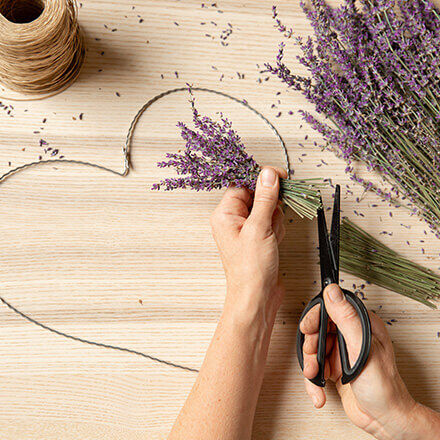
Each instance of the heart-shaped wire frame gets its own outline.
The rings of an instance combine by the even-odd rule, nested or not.
[[[56,163],[66,163],[87,166],[103,170],[121,177],[126,177],[129,173],[131,168],[130,155],[132,139],[136,127],[143,114],[157,101],[167,96],[175,93],[193,91],[205,92],[222,96],[240,104],[248,109],[265,122],[274,133],[280,142],[282,149],[288,176],[291,176],[293,173],[290,167],[290,162],[286,145],[284,140],[276,128],[265,116],[248,104],[247,100],[241,100],[224,92],[207,88],[190,86],[172,89],[163,92],[153,97],[140,108],[132,120],[128,130],[123,149],[123,167],[122,171],[112,169],[99,164],[79,160],[61,159],[51,159],[27,163],[12,169],[0,176],[0,184],[13,175],[32,167]],[[110,349],[128,353],[143,357],[155,362],[175,368],[192,372],[198,372],[197,369],[189,367],[173,362],[161,359],[145,353],[128,348],[94,341],[68,334],[46,325],[21,311],[0,295],[0,301],[16,314],[41,328],[63,337],[79,342],[97,347]]]

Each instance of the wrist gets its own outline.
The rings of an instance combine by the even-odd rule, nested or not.
[[[408,413],[408,421],[406,433],[402,436],[402,440],[424,440],[436,438],[440,432],[440,414],[417,402],[409,415]]]
[[[234,320],[234,322],[245,327],[268,327],[272,328],[275,320],[276,314],[280,305],[279,295],[267,293],[264,289],[255,287],[247,287],[243,289],[229,288],[226,297],[223,314],[229,318]]]
[[[434,439],[440,430],[440,414],[418,403],[411,398],[411,401],[404,405],[404,408],[397,412],[393,418],[392,416],[382,432],[377,438],[385,440],[423,440]]]
[[[246,346],[248,350],[252,350],[252,363],[256,368],[260,370],[261,366],[264,365],[267,355],[273,328],[274,319],[267,319],[264,312],[264,308],[240,309],[236,304],[226,303],[220,319],[219,325],[228,336],[228,340],[233,341],[234,347]],[[251,369],[251,363],[247,366]]]

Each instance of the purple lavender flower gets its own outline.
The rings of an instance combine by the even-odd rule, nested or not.
[[[221,123],[200,115],[193,104],[193,120],[196,130],[193,130],[183,123],[179,122],[178,126],[181,130],[181,136],[187,142],[184,152],[176,154],[166,153],[167,161],[159,162],[158,166],[162,168],[174,168],[178,174],[185,177],[169,178],[157,184],[153,185],[153,189],[159,189],[163,187],[167,190],[173,190],[179,188],[190,188],[198,191],[203,190],[210,191],[214,189],[219,189],[232,185],[254,189],[260,168],[252,156],[247,153],[239,136],[232,128],[231,122],[225,117],[221,116]]]
[[[399,194],[412,204],[411,209],[427,221],[439,237],[440,235],[440,12],[429,0],[347,0],[338,8],[330,8],[324,0],[310,0],[311,8],[302,0],[301,5],[314,30],[315,38],[302,39],[298,37],[279,20],[277,9],[273,10],[276,27],[299,46],[303,54],[297,60],[311,72],[308,77],[296,76],[284,62],[285,45],[281,44],[275,65],[266,64],[268,71],[277,76],[290,87],[303,93],[307,100],[313,103],[317,112],[325,116],[328,121],[322,122],[308,112],[302,112],[304,119],[324,137],[331,149],[348,163],[347,170],[355,181],[390,201]],[[369,170],[381,172],[392,186],[391,192],[382,190],[355,175],[351,163],[358,160],[363,161]]]
[[[174,168],[179,177],[167,178],[152,186],[153,190],[165,189],[170,190],[181,188],[188,188],[198,191],[202,190],[209,191],[231,186],[244,187],[254,191],[261,168],[253,157],[247,153],[240,137],[233,129],[230,121],[222,115],[219,122],[214,121],[208,117],[200,115],[192,101],[193,120],[195,127],[195,131],[182,122],[177,124],[181,131],[181,135],[186,143],[184,151],[166,154],[167,160],[158,163],[159,168]],[[280,198],[298,214],[313,219],[321,203],[318,189],[326,184],[318,179],[299,180],[287,179],[281,179]]]

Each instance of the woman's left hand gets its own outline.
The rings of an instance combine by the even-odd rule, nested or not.
[[[243,188],[229,188],[213,214],[211,220],[213,232],[221,257],[227,280],[227,293],[225,311],[232,309],[242,317],[251,316],[263,309],[273,318],[283,298],[284,289],[279,278],[279,255],[278,246],[285,234],[284,215],[279,202],[279,177],[286,177],[286,172],[266,166],[258,177],[254,198],[251,192]]]

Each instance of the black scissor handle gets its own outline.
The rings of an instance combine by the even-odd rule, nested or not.
[[[304,310],[300,318],[297,331],[297,357],[302,371],[304,367],[303,348],[305,335],[301,332],[300,327],[301,322],[310,310],[319,304],[321,305],[320,312],[320,322],[317,358],[319,369],[318,373],[314,378],[309,380],[316,385],[321,387],[325,386],[324,370],[326,350],[326,345],[328,321],[328,315],[325,308],[323,295],[322,292],[311,300]]]
[[[350,366],[348,354],[345,341],[341,332],[337,330],[342,370],[342,376],[341,381],[343,385],[354,380],[362,371],[368,359],[371,346],[371,325],[368,313],[363,303],[358,297],[348,290],[342,289],[346,298],[355,309],[360,319],[362,328],[362,346],[358,358],[353,367]],[[318,345],[317,360],[319,368],[317,375],[309,381],[320,387],[325,387],[324,369],[325,363],[328,316],[325,306],[323,296],[323,291],[309,302],[302,314],[298,325],[297,336],[297,356],[302,371],[304,367],[303,349],[304,341],[304,335],[300,330],[300,324],[308,312],[314,307],[319,304],[321,305],[320,316],[320,323]]]
[[[353,367],[350,367],[350,364],[345,340],[342,334],[339,330],[337,332],[342,370],[343,374],[341,380],[342,384],[346,384],[354,380],[362,371],[368,359],[370,351],[372,338],[371,325],[367,309],[361,300],[354,294],[343,288],[342,290],[346,298],[355,309],[360,319],[362,330],[362,344],[358,358]]]

